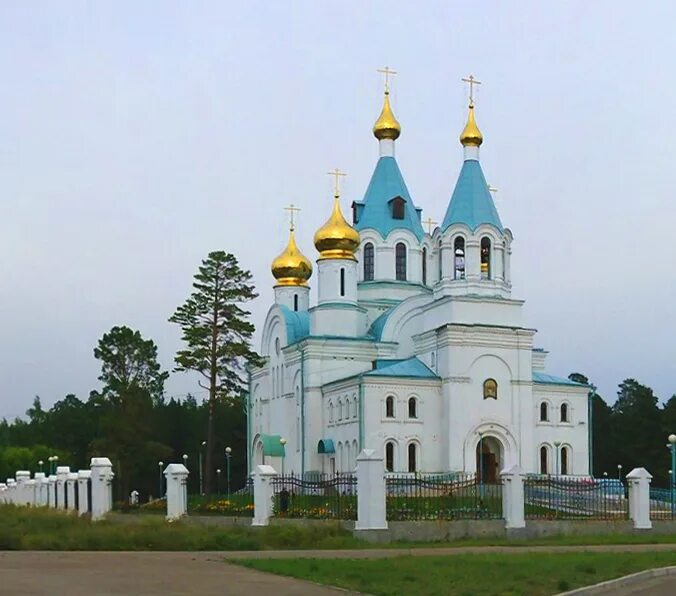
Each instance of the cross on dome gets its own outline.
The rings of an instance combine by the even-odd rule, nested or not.
[[[292,232],[295,228],[294,221],[295,217],[295,213],[297,213],[301,211],[301,209],[296,207],[292,202],[288,207],[284,207],[284,210],[289,212],[290,228]]]
[[[428,217],[428,219],[422,222],[428,227],[428,234],[432,235],[432,227],[438,224],[438,222],[434,221],[433,221],[431,217]]]
[[[334,177],[334,197],[340,196],[340,177],[344,177],[348,176],[338,168],[336,168],[332,171],[327,173],[329,175]]]
[[[389,77],[394,76],[398,74],[396,71],[392,70],[386,65],[383,69],[377,69],[377,72],[384,74],[385,82],[385,93],[388,94],[389,92]]]
[[[462,81],[468,83],[469,89],[470,107],[474,106],[474,85],[480,85],[483,83],[477,80],[471,73],[468,77],[462,79]]]

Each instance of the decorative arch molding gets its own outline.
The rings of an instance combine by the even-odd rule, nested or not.
[[[381,341],[399,342],[401,337],[403,327],[413,320],[419,317],[420,327],[423,319],[421,316],[421,308],[434,301],[434,296],[426,293],[413,296],[403,301],[392,310],[386,321],[381,334]],[[411,336],[421,332],[423,328],[411,330]]]
[[[513,377],[512,371],[507,361],[502,357],[495,354],[483,354],[478,356],[473,360],[468,369],[471,374],[474,369],[479,362],[479,361],[484,360],[493,359],[499,362],[506,370],[510,380],[510,382]]]
[[[278,305],[274,305],[268,312],[264,325],[261,341],[261,355],[269,358],[274,351],[273,339],[275,335],[280,338],[280,343],[282,347],[288,346],[288,339],[286,329],[286,321]]]
[[[467,434],[463,443],[463,456],[464,468],[467,472],[476,469],[476,447],[482,437],[485,439],[491,437],[500,442],[503,450],[503,460],[501,464],[504,469],[519,462],[519,453],[518,444],[515,438],[507,427],[500,423],[496,422],[482,422],[471,429]]]

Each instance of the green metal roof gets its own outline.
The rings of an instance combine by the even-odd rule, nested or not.
[[[279,457],[285,457],[285,446],[281,442],[281,435],[267,435],[263,434],[260,438],[263,445],[263,454],[268,456]]]
[[[318,442],[318,446],[317,450],[318,454],[328,454],[335,453],[335,448],[334,443],[332,439],[322,439]]]
[[[441,227],[443,232],[450,226],[457,223],[466,224],[472,231],[483,224],[488,224],[493,226],[502,233],[503,228],[497,211],[479,162],[471,159],[464,162]]]
[[[418,378],[435,379],[439,379],[439,377],[417,357],[413,357],[405,360],[375,360],[376,368],[364,374],[364,376],[377,376]]]
[[[582,387],[588,387],[586,385],[569,380],[571,379],[559,377],[540,372],[533,372],[533,382],[537,384],[550,384],[571,386]]]

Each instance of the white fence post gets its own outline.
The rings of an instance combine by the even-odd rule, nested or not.
[[[27,492],[27,482],[30,478],[30,472],[25,470],[20,470],[16,472],[15,477],[16,485],[14,502],[18,505],[28,505]]]
[[[66,481],[70,470],[69,466],[58,466],[56,469],[56,509],[66,509]]]
[[[188,469],[182,464],[173,463],[175,464],[168,464],[164,472],[166,480],[167,508],[166,519],[171,521],[186,515],[187,511],[187,480],[189,473]]]
[[[91,505],[89,501],[89,488],[91,480],[91,470],[79,470],[77,475],[78,477],[77,484],[78,482],[78,512],[80,516],[90,512]]]
[[[629,487],[629,517],[633,520],[635,529],[652,529],[652,524],[650,518],[650,486],[652,475],[644,468],[634,468],[626,477]]]
[[[388,529],[386,513],[386,490],[385,469],[383,463],[383,458],[372,449],[364,449],[357,458],[357,501],[358,509],[355,530],[379,530]]]
[[[96,521],[103,518],[106,514],[112,510],[112,480],[114,476],[112,469],[112,464],[108,458],[102,457],[96,457],[91,459],[91,491],[92,499],[91,508],[92,520]]]
[[[43,472],[36,472],[34,476],[35,483],[34,488],[34,500],[35,506],[41,507],[47,505],[47,488],[45,473]]]
[[[502,503],[503,515],[505,522],[505,528],[510,529],[523,528],[526,526],[525,519],[525,498],[524,483],[525,473],[518,465],[514,465],[500,472],[503,482],[502,491]]]
[[[51,509],[56,507],[56,483],[57,477],[53,474],[48,477],[48,505]]]
[[[0,483],[0,503],[4,504],[8,503],[7,487],[6,483]]]
[[[76,511],[76,487],[78,476],[77,472],[72,472],[68,474],[66,481],[66,508],[70,511]]]
[[[272,484],[272,480],[277,474],[276,470],[270,465],[258,465],[253,475],[254,501],[254,516],[252,522],[252,526],[267,526],[273,513],[273,506],[274,490]]]

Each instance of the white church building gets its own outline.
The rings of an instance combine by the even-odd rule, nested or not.
[[[387,470],[397,472],[477,472],[489,483],[504,467],[516,464],[531,473],[589,474],[588,387],[544,372],[547,352],[534,346],[535,331],[522,320],[523,301],[511,296],[512,233],[501,221],[478,159],[482,138],[470,99],[467,123],[460,137],[465,156],[442,223],[430,234],[423,230],[420,208],[414,204],[395,157],[395,143],[402,130],[393,113],[386,88],[382,112],[372,130],[379,143],[379,158],[362,200],[352,202],[352,225],[342,215],[338,190],[329,220],[315,233],[317,304],[310,305],[311,263],[297,247],[292,223],[288,247],[272,264],[275,300],[264,323],[261,351],[265,365],[251,370],[248,403],[249,470],[264,462],[300,475],[354,471],[357,454],[365,448],[380,450]]]

